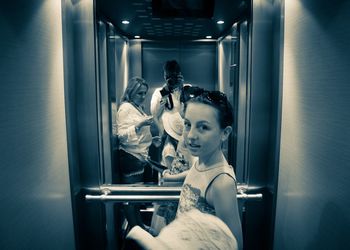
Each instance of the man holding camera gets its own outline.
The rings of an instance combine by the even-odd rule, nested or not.
[[[181,75],[181,71],[180,66],[176,60],[170,60],[165,63],[163,67],[164,72],[164,76],[166,83],[161,87],[156,89],[153,94],[151,100],[151,104],[150,109],[159,130],[159,135],[163,137],[164,131],[163,122],[162,117],[165,112],[173,113],[180,112],[181,108],[180,98],[183,86],[183,76]]]

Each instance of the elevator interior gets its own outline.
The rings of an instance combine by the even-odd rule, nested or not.
[[[350,99],[349,78],[350,2],[346,0],[325,1],[309,0],[252,0],[247,24],[248,40],[239,40],[239,49],[246,41],[248,50],[240,59],[247,58],[247,64],[239,64],[239,85],[245,98],[238,98],[237,148],[232,150],[236,156],[237,174],[250,193],[255,188],[264,195],[262,201],[246,201],[244,225],[247,249],[350,249],[348,238],[350,221],[349,178],[349,133],[350,121],[348,113]],[[107,202],[85,200],[87,195],[101,195],[100,187],[109,183],[112,177],[104,167],[108,162],[108,148],[113,144],[100,135],[108,132],[102,124],[109,124],[99,102],[107,96],[100,86],[100,78],[107,75],[103,61],[97,63],[99,52],[97,28],[99,24],[96,9],[97,0],[56,0],[2,1],[0,9],[0,79],[1,182],[0,249],[103,249],[111,246],[110,228],[106,228],[106,215],[113,214]],[[125,65],[136,66],[130,73],[143,73],[141,63],[135,63],[129,45],[128,56],[122,51],[117,52],[129,59],[127,64],[115,63],[116,71],[120,73]],[[231,41],[220,47],[224,39],[213,43],[228,58],[219,64],[219,52],[215,52],[218,64],[227,69],[231,63],[230,54]],[[217,78],[229,79],[228,74],[216,69]],[[124,82],[130,75],[117,74],[116,81]],[[125,44],[123,40],[114,39],[115,43]]]
[[[192,84],[213,90],[220,90],[226,93],[235,108],[236,125],[230,141],[225,147],[226,156],[235,169],[241,193],[241,212],[246,245],[246,249],[253,249],[256,245],[268,247],[271,241],[273,205],[275,182],[274,147],[275,131],[272,120],[276,118],[274,107],[273,91],[277,91],[272,84],[273,80],[272,61],[273,28],[270,22],[261,22],[261,20],[271,20],[271,5],[244,1],[208,1],[215,5],[210,19],[199,15],[208,13],[181,11],[166,14],[175,16],[153,16],[151,1],[97,1],[92,5],[78,5],[66,6],[65,61],[68,78],[66,82],[68,97],[68,123],[74,135],[69,145],[76,146],[77,153],[73,157],[72,162],[79,162],[80,167],[71,167],[71,175],[77,177],[79,186],[75,195],[76,221],[76,229],[83,245],[103,245],[109,248],[120,247],[118,212],[116,208],[124,198],[113,198],[113,195],[138,194],[150,194],[150,189],[133,191],[131,187],[127,190],[115,185],[118,179],[115,169],[115,154],[116,146],[114,116],[128,78],[141,75],[150,84],[150,94],[154,88],[163,85],[162,65],[166,59],[175,59],[179,61],[185,80]],[[152,190],[164,195],[176,195],[179,189],[163,191]],[[148,175],[155,186],[157,174],[151,171]],[[225,17],[225,25],[214,24],[220,17]],[[129,24],[121,23],[128,15],[131,19]],[[207,32],[211,32],[212,38],[206,38]],[[259,25],[259,29],[252,29],[254,25]],[[138,33],[142,38],[135,38]],[[89,152],[99,152],[96,155]],[[84,222],[85,227],[79,227]]]

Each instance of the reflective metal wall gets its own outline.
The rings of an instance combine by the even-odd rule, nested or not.
[[[77,239],[76,241],[77,249],[100,249],[104,248],[106,244],[105,235],[105,218],[104,205],[99,203],[90,203],[85,201],[83,197],[86,190],[92,190],[102,184],[103,176],[101,165],[102,165],[103,146],[99,136],[101,131],[98,101],[100,97],[97,74],[98,70],[96,62],[97,49],[96,44],[97,39],[94,6],[94,2],[89,0],[83,0],[79,1],[71,0],[62,0],[63,26],[65,90],[66,100],[68,149],[74,219],[75,228]]]
[[[350,123],[348,107],[350,107],[350,87],[349,83],[350,55],[349,45],[350,33],[350,1],[290,1],[286,0],[284,8],[284,42],[282,115],[281,126],[281,148],[279,172],[274,249],[350,249],[350,243],[348,239],[350,232],[350,194],[349,190],[350,170],[349,162],[350,158]]]
[[[248,41],[241,41],[248,44],[247,83],[246,87],[241,81],[240,86],[246,95],[239,101],[242,106],[245,100],[246,113],[245,128],[241,126],[241,132],[246,133],[239,135],[246,142],[240,145],[245,147],[244,153],[245,155],[242,161],[247,167],[244,174],[246,183],[250,192],[262,192],[264,196],[263,201],[259,202],[247,202],[245,205],[244,228],[246,249],[271,249],[272,241],[270,235],[273,230],[273,200],[275,196],[274,190],[276,184],[274,174],[276,168],[276,164],[273,160],[276,153],[276,128],[274,124],[277,114],[276,110],[274,110],[274,99],[278,92],[275,82],[275,75],[279,73],[275,69],[275,65],[279,63],[274,58],[276,48],[274,42],[275,10],[273,1],[255,0],[252,3],[252,14],[250,22],[247,27],[249,33],[249,37]],[[243,153],[242,149],[239,150]]]
[[[1,33],[0,46],[0,150],[0,204],[0,249],[75,249],[71,196],[69,178],[64,93],[64,78],[62,32],[61,1],[29,1],[2,2],[0,9],[0,29]]]

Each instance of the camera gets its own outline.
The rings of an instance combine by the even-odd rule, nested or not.
[[[177,84],[177,76],[173,76],[169,77],[166,79],[168,83],[169,86],[173,86]]]
[[[176,88],[180,86],[182,83],[183,85],[183,76],[181,74],[177,73],[176,74],[172,74],[166,77],[167,84],[170,91],[171,91]]]
[[[160,91],[160,93],[162,97],[166,96],[170,94],[170,91],[164,88],[163,87]]]

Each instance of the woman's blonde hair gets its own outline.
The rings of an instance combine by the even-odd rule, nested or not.
[[[149,89],[148,85],[144,79],[140,77],[134,77],[130,79],[129,78],[128,84],[121,99],[121,102],[130,102],[131,100],[131,96],[138,91],[138,89],[142,86],[146,86],[147,90]]]

